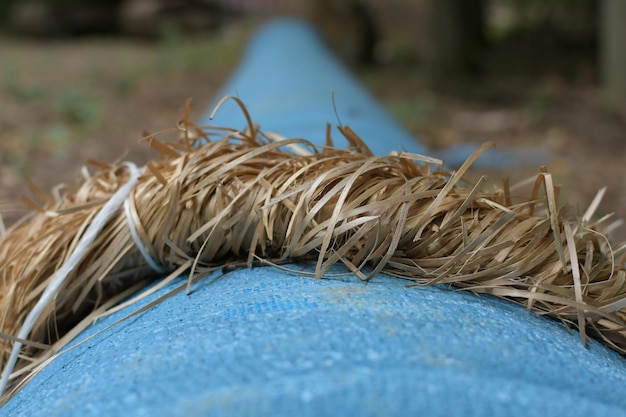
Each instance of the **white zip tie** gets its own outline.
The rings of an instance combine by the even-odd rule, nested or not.
[[[164,273],[167,271],[157,264],[147,251],[144,244],[141,239],[137,231],[134,221],[132,220],[132,216],[130,204],[130,196],[124,201],[124,207],[128,225],[132,236],[136,246],[147,263],[155,272],[160,273]]]
[[[97,214],[77,244],[75,249],[67,260],[54,275],[38,301],[26,318],[16,337],[20,339],[27,339],[35,324],[48,304],[53,300],[61,286],[72,271],[83,258],[89,248],[110,219],[128,198],[139,177],[140,172],[136,165],[129,162],[122,163],[129,169],[130,175],[129,180],[113,194]],[[3,371],[0,383],[0,395],[4,393],[23,343],[15,342],[8,360]]]

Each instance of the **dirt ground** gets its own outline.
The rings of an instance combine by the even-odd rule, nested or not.
[[[38,42],[0,37],[0,205],[7,226],[25,210],[12,203],[28,192],[25,184],[28,178],[43,189],[50,190],[55,184],[73,182],[88,158],[110,162],[122,157],[142,163],[156,156],[147,146],[138,142],[145,130],[152,132],[175,126],[187,98],[193,98],[193,118],[202,115],[236,64],[250,31],[231,31],[220,36],[183,39],[174,35],[152,43],[119,39],[97,39]],[[461,143],[481,143],[488,140],[507,150],[548,149],[552,156],[547,166],[563,189],[561,204],[570,203],[581,213],[601,187],[608,186],[608,191],[601,208],[602,213],[615,212],[617,218],[626,218],[626,198],[622,178],[626,170],[626,121],[623,116],[607,110],[592,79],[565,80],[553,75],[536,78],[510,77],[490,77],[460,84],[444,93],[430,90],[416,66],[404,64],[355,70],[358,76],[395,117],[433,150]],[[506,175],[515,181],[537,173],[540,166],[530,161],[523,167],[488,173],[494,181]],[[616,239],[626,239],[626,232],[623,228],[614,235]]]

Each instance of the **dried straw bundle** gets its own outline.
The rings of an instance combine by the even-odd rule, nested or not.
[[[28,341],[14,337],[53,276],[72,254],[80,238],[105,202],[130,178],[128,165],[99,165],[100,170],[54,200],[42,194],[45,203],[12,227],[0,238],[0,330],[6,339],[1,341],[3,368],[15,340],[25,344],[13,375],[14,387],[98,315],[108,312],[117,301],[157,278],[176,275],[185,270],[201,275],[217,268],[316,259],[315,277],[321,277],[333,264],[341,262],[366,281],[382,271],[425,285],[445,283],[479,292],[493,294],[523,304],[536,313],[548,315],[579,328],[584,342],[589,333],[621,353],[626,353],[626,272],[623,268],[625,245],[611,245],[597,229],[600,222],[590,223],[599,198],[581,218],[565,218],[562,210],[557,210],[556,191],[549,173],[541,171],[528,197],[513,197],[513,186],[493,192],[483,191],[482,179],[471,187],[462,178],[480,150],[454,174],[435,166],[436,159],[400,153],[376,158],[348,127],[341,129],[352,145],[348,150],[332,148],[329,134],[326,148],[317,149],[304,139],[275,141],[260,133],[251,122],[247,133],[224,129],[202,130],[185,119],[178,127],[184,132],[180,140],[165,144],[152,135],[146,138],[162,157],[145,166],[123,209],[116,211],[35,324]],[[212,142],[208,137],[220,134],[221,138]],[[543,185],[546,197],[538,197]]]

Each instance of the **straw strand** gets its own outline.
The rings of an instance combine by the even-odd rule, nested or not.
[[[130,173],[130,177],[125,185],[120,188],[99,211],[79,241],[75,249],[68,259],[55,274],[50,282],[46,287],[41,296],[24,321],[16,336],[20,339],[26,339],[45,309],[56,295],[68,276],[90,249],[92,244],[106,224],[125,201],[138,180],[139,170],[135,164],[126,161],[123,165],[127,167]],[[15,341],[14,345],[8,360],[4,367],[0,384],[0,394],[4,393],[11,373],[22,345],[21,341]]]
[[[257,259],[268,265],[314,259],[315,276],[319,278],[334,264],[342,262],[361,279],[368,280],[381,271],[411,281],[415,285],[452,284],[460,288],[501,297],[579,328],[582,339],[593,337],[626,355],[626,244],[613,244],[602,234],[604,218],[593,222],[601,194],[582,218],[569,216],[557,203],[558,190],[547,170],[541,170],[535,180],[527,183],[533,190],[523,196],[521,186],[504,184],[501,190],[486,191],[482,177],[475,185],[465,181],[466,170],[489,144],[480,148],[458,172],[447,172],[430,157],[404,154],[373,157],[361,139],[345,126],[342,131],[353,146],[346,150],[333,148],[329,138],[327,145],[320,150],[304,139],[277,140],[263,135],[248,117],[250,126],[246,132],[210,127],[202,129],[185,120],[185,137],[172,143],[160,142],[153,134],[148,140],[161,157],[149,163],[141,176],[131,164],[123,165],[129,176],[120,188],[120,166],[101,166],[100,171],[57,201],[50,201],[7,230],[0,240],[0,332],[20,341],[29,338],[33,343],[21,350],[32,362],[15,360],[22,344],[14,343],[12,352],[1,351],[5,386],[13,365],[24,367],[42,358],[46,345],[58,350],[76,324],[89,317],[108,300],[140,282],[163,278],[163,273],[188,269],[199,276],[228,265],[252,265]],[[189,139],[188,130],[198,132],[198,139]],[[109,209],[103,221],[102,200]],[[217,132],[223,135],[219,140],[208,140]],[[24,254],[22,258],[12,259],[14,253]],[[54,307],[48,302],[56,294]]]

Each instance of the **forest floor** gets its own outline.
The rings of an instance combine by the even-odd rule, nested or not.
[[[25,211],[10,204],[29,192],[26,185],[27,178],[46,192],[58,183],[73,183],[88,158],[109,162],[122,158],[143,163],[154,157],[154,151],[139,141],[144,131],[153,132],[175,126],[187,99],[193,98],[192,118],[198,119],[206,110],[238,61],[249,31],[235,31],[219,37],[184,39],[173,35],[156,42],[131,41],[127,39],[90,39],[37,42],[0,37],[0,206],[7,226]],[[415,66],[405,64],[356,69],[356,74],[392,114],[427,146],[434,150],[462,143],[478,144],[492,140],[499,148],[515,150],[546,149],[552,156],[547,166],[562,187],[561,204],[570,203],[580,214],[600,188],[607,186],[608,190],[600,213],[615,212],[617,218],[626,218],[626,195],[622,177],[626,172],[626,117],[606,109],[596,86],[591,80],[566,81],[555,75],[543,75],[539,77],[493,76],[458,84],[444,93],[431,89]],[[488,172],[494,182],[505,176],[515,181],[538,174],[540,165],[527,161],[524,166]],[[626,238],[625,226],[614,235],[620,239]]]

